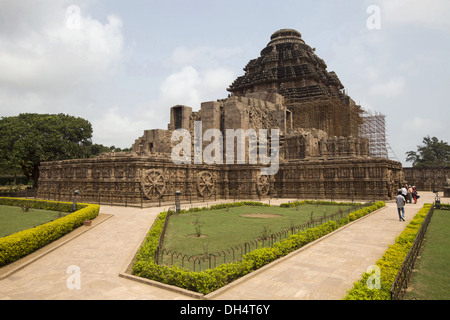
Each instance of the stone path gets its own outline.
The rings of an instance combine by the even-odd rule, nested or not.
[[[157,215],[165,208],[148,208],[144,209],[102,206],[99,217],[92,227],[81,227],[73,238],[43,255],[35,254],[37,260],[30,260],[30,264],[24,265],[25,259],[13,265],[0,269],[0,300],[11,299],[18,300],[27,299],[54,300],[99,299],[104,300],[127,299],[168,300],[192,298],[180,293],[119,277],[119,275],[129,264]],[[432,202],[435,197],[433,193],[421,193],[422,197],[417,205],[408,204],[406,210],[407,222],[398,222],[395,203],[388,203],[387,207],[344,228],[250,275],[241,279],[209,296],[212,299],[272,300],[277,299],[341,299],[352,285],[370,265],[375,263],[421,207],[424,202]],[[71,265],[79,269],[79,289],[69,289],[74,273],[66,273]],[[444,203],[450,199],[442,199]]]

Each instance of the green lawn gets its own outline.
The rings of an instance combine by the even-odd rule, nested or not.
[[[415,269],[410,282],[407,295],[405,299],[434,300],[450,300],[450,210],[435,210],[430,224],[427,231],[420,256],[416,263]]]
[[[169,222],[165,236],[164,248],[172,251],[181,252],[187,255],[201,255],[206,252],[213,253],[257,238],[265,234],[271,234],[293,226],[301,225],[311,219],[311,215],[315,219],[325,215],[329,216],[334,213],[351,208],[351,206],[323,205],[306,204],[297,207],[287,208],[260,206],[244,206],[200,212],[194,212],[171,216]]]
[[[41,210],[37,209],[32,209],[28,212],[22,212],[22,208],[18,207],[6,206],[0,206],[0,237],[2,237],[43,224],[56,219],[60,217],[59,213],[54,211]],[[66,215],[63,212],[62,215]]]

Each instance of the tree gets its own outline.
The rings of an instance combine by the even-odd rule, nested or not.
[[[92,157],[96,157],[104,153],[108,153],[115,152],[119,153],[120,152],[129,152],[133,149],[129,148],[126,148],[122,149],[114,146],[108,147],[101,144],[92,144],[89,148],[89,156]]]
[[[405,161],[412,162],[413,166],[418,168],[433,167],[439,167],[441,168],[450,167],[450,147],[447,142],[442,141],[435,137],[431,138],[428,136],[423,139],[423,145],[418,147],[417,152],[413,151],[408,151],[406,154],[407,157]]]
[[[111,152],[111,149],[101,144],[92,144],[90,147],[90,157],[95,157],[103,153],[106,153]]]
[[[11,117],[1,117],[0,123],[0,171],[11,172],[18,172],[21,170],[26,177],[33,180],[34,187],[37,187],[39,175],[39,164],[43,161],[54,161],[89,157],[90,151],[92,132],[92,126],[88,121],[84,119],[62,114],[55,115],[43,114],[20,114],[19,116]]]

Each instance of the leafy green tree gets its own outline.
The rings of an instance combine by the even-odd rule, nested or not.
[[[92,144],[89,148],[90,157],[95,157],[101,154],[105,153],[118,152],[116,153],[123,152],[130,152],[131,150],[131,148],[126,148],[122,149],[114,146],[108,147],[101,144]]]
[[[45,114],[20,114],[19,116],[9,117],[1,117],[0,122],[0,165],[1,171],[12,173],[22,171],[27,178],[33,180],[34,187],[37,187],[39,175],[39,164],[44,161],[51,161],[64,160],[78,158],[86,158],[90,156],[90,148],[92,145],[92,126],[88,121],[84,119],[62,114],[55,115]]]
[[[407,157],[405,161],[412,162],[413,166],[417,168],[426,167],[450,167],[450,147],[448,143],[441,140],[435,137],[431,138],[428,136],[423,139],[423,145],[419,146],[417,151],[408,151],[406,154]]]
[[[111,149],[101,144],[92,144],[90,147],[90,155],[91,157],[95,157],[103,153],[106,153],[111,152]]]

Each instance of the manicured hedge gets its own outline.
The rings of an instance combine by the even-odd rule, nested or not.
[[[356,206],[361,205],[361,203],[345,202],[335,202],[316,200],[304,200],[300,201],[295,201],[287,203],[284,203],[280,204],[280,207],[294,207],[300,205],[310,204],[319,205],[335,205],[352,206]]]
[[[268,204],[259,202],[249,201],[239,201],[241,202],[225,203],[219,204],[208,206],[210,207],[193,207],[189,209],[185,210],[187,209],[180,210],[179,214],[180,213],[193,212],[197,212],[213,210],[220,209],[235,207],[246,206],[244,205],[253,206],[271,206]]]
[[[77,204],[77,211],[66,216],[36,227],[18,232],[0,239],[0,267],[7,264],[15,261],[43,247],[65,235],[83,224],[84,221],[94,219],[98,215],[100,207],[98,205],[86,204]],[[70,212],[72,207],[72,203],[66,203],[51,201],[35,200],[8,198],[0,198],[0,205],[17,206],[28,205],[32,208],[59,211]]]
[[[32,208],[45,210],[56,211],[67,212],[71,212],[72,208],[72,203],[66,202],[49,201],[43,200],[26,199],[18,198],[14,198],[0,197],[0,205],[9,206],[16,206],[18,207],[26,205]],[[78,210],[86,206],[86,204],[77,204],[77,210]]]
[[[349,290],[344,300],[391,300],[390,290],[397,274],[401,267],[415,239],[417,234],[420,229],[425,218],[430,210],[431,204],[425,204],[419,211],[410,223],[406,227],[404,231],[397,237],[394,245],[390,246],[383,256],[375,264],[380,268],[381,288],[379,289],[375,288],[371,289],[367,286],[367,281],[372,274],[364,273],[359,281],[355,282],[353,288]]]
[[[195,272],[175,266],[160,266],[155,263],[155,256],[159,240],[167,213],[164,212],[160,214],[154,223],[136,257],[132,271],[134,275],[204,294],[212,292],[230,283],[235,280],[252,272],[273,261],[286,255],[358,218],[385,206],[385,202],[379,202],[371,206],[357,211],[337,221],[331,221],[314,228],[292,235],[284,241],[275,244],[270,248],[263,248],[255,250],[245,255],[241,261],[221,265],[215,268],[200,272]]]

